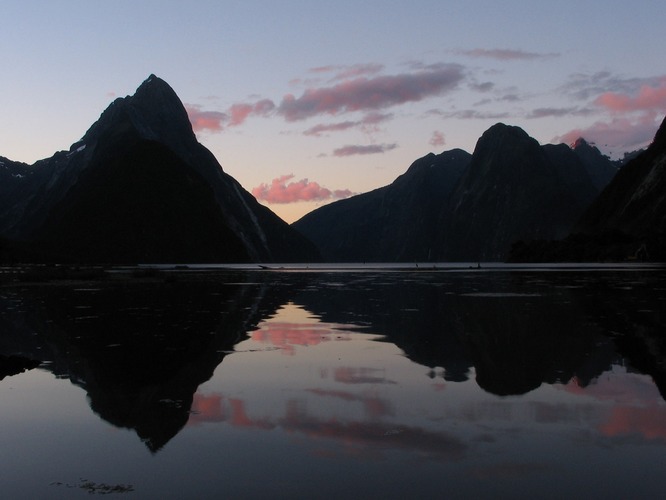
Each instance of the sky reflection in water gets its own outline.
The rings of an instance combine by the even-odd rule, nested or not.
[[[57,285],[4,287],[1,294],[2,355],[17,354],[50,362],[40,368],[0,380],[2,408],[0,452],[10,472],[0,482],[5,492],[64,498],[86,493],[84,479],[107,485],[129,484],[140,497],[227,496],[236,497],[344,496],[523,496],[556,497],[657,495],[666,484],[660,466],[666,451],[666,408],[663,393],[663,272],[618,273],[608,270],[594,276],[584,273],[355,273],[330,275],[273,273],[172,279],[145,283],[105,283],[95,287]]]

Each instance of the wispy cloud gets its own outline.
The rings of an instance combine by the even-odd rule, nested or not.
[[[427,114],[432,115],[440,116],[447,119],[451,118],[464,119],[505,119],[511,116],[508,112],[485,112],[473,109],[458,110],[450,111],[445,111],[434,109],[428,111]]]
[[[492,82],[488,81],[480,83],[478,83],[474,82],[470,84],[470,88],[478,92],[488,92],[493,89],[496,85]]]
[[[301,201],[326,201],[351,197],[354,193],[347,189],[339,190],[331,190],[324,187],[313,181],[309,181],[307,178],[296,181],[290,181],[296,177],[292,174],[288,174],[272,180],[270,184],[263,183],[252,189],[252,193],[257,199],[268,203],[279,204],[295,203]],[[317,338],[322,337],[318,334]]]
[[[290,94],[285,96],[278,107],[278,113],[288,121],[298,121],[322,114],[334,115],[347,112],[376,110],[411,102],[417,102],[430,97],[440,95],[455,88],[464,79],[463,70],[460,65],[448,64],[429,70],[370,78],[362,77],[344,81],[331,86],[307,89],[299,98]]]
[[[429,144],[433,146],[434,147],[440,147],[444,146],[446,141],[445,140],[444,134],[440,131],[434,131],[429,142]]]
[[[474,48],[476,49],[459,50],[455,50],[454,53],[475,58],[487,58],[504,61],[523,60],[529,60],[548,59],[561,56],[559,53],[539,53],[520,50],[508,49],[494,49]]]
[[[370,132],[377,131],[377,125],[392,118],[394,114],[369,113],[360,120],[352,121],[350,120],[341,122],[326,124],[318,124],[308,129],[303,132],[304,135],[314,136],[318,137],[327,132],[333,132],[342,131],[358,127],[362,129],[366,132]]]
[[[587,127],[574,129],[554,138],[552,142],[562,142],[570,144],[578,138],[582,137],[589,141],[594,142],[603,149],[618,152],[631,151],[646,146],[653,138],[659,126],[658,115],[654,113],[646,113],[636,118],[626,117],[615,117],[607,121],[598,121]]]
[[[333,75],[330,79],[330,81],[341,80],[345,80],[350,78],[354,78],[366,75],[372,75],[381,72],[384,68],[384,64],[372,63],[361,63],[363,64],[345,65],[332,65],[316,67],[310,69],[310,72],[318,74],[333,73]]]
[[[559,92],[567,96],[575,99],[584,100],[595,98],[604,93],[616,93],[630,95],[634,95],[638,93],[643,86],[659,88],[664,85],[665,75],[656,76],[641,78],[626,78],[621,75],[614,74],[609,71],[600,71],[593,73],[575,73],[569,76],[567,81],[558,88]]]
[[[328,85],[318,85],[314,82],[298,97],[292,94],[285,95],[279,103],[267,98],[259,99],[254,102],[238,102],[223,111],[213,110],[203,110],[199,104],[186,104],[186,109],[195,131],[220,132],[230,127],[241,125],[251,116],[278,116],[290,123],[324,115],[337,115],[354,112],[366,112],[361,120],[348,120],[337,123],[316,125],[305,131],[305,135],[318,136],[325,132],[341,131],[360,126],[364,132],[371,132],[376,125],[393,117],[394,115],[378,111],[407,103],[420,101],[452,91],[465,79],[462,65],[440,63],[416,67],[410,72],[392,75],[371,76],[383,70],[383,64],[368,63],[348,66],[324,66],[310,69],[310,73],[333,73]],[[479,90],[484,91],[492,87],[488,81],[479,85]]]
[[[571,107],[553,108],[555,107],[546,107],[542,108],[536,108],[527,114],[525,118],[532,119],[558,117],[571,116],[587,116],[595,112],[591,109],[587,108]]]
[[[333,156],[340,157],[358,155],[380,154],[397,148],[396,142],[391,144],[363,145],[346,145],[333,151]]]

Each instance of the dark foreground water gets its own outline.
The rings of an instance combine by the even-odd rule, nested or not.
[[[207,270],[119,271],[90,278],[75,276],[6,275],[0,281],[0,403],[0,489],[3,498],[82,498],[92,493],[133,498],[662,498],[666,483],[666,271],[655,268],[578,268],[570,269],[455,269]]]

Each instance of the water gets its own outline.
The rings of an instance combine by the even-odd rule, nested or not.
[[[536,498],[660,498],[666,485],[662,464],[666,454],[666,348],[664,344],[666,272],[658,267],[616,266],[480,267],[475,264],[435,268],[339,266],[332,267],[282,266],[280,270],[198,267],[137,270],[115,269],[102,279],[50,279],[4,277],[0,291],[0,397],[0,484],[5,498],[74,498],[96,493],[125,498],[406,498]],[[7,369],[11,360],[39,360],[41,366],[18,373]]]

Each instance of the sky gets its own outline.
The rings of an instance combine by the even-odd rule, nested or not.
[[[0,156],[31,164],[75,143],[115,98],[130,95],[152,73],[167,81],[184,103],[199,141],[212,151],[225,171],[288,223],[325,203],[388,185],[419,157],[459,147],[471,153],[480,135],[496,122],[519,126],[541,143],[570,143],[581,135],[613,158],[649,144],[666,113],[666,60],[663,50],[666,4],[663,0],[542,2],[511,0],[502,1],[384,0],[321,2],[306,1],[144,0],[97,2],[86,0],[1,0],[0,9],[2,24],[0,95]]]

